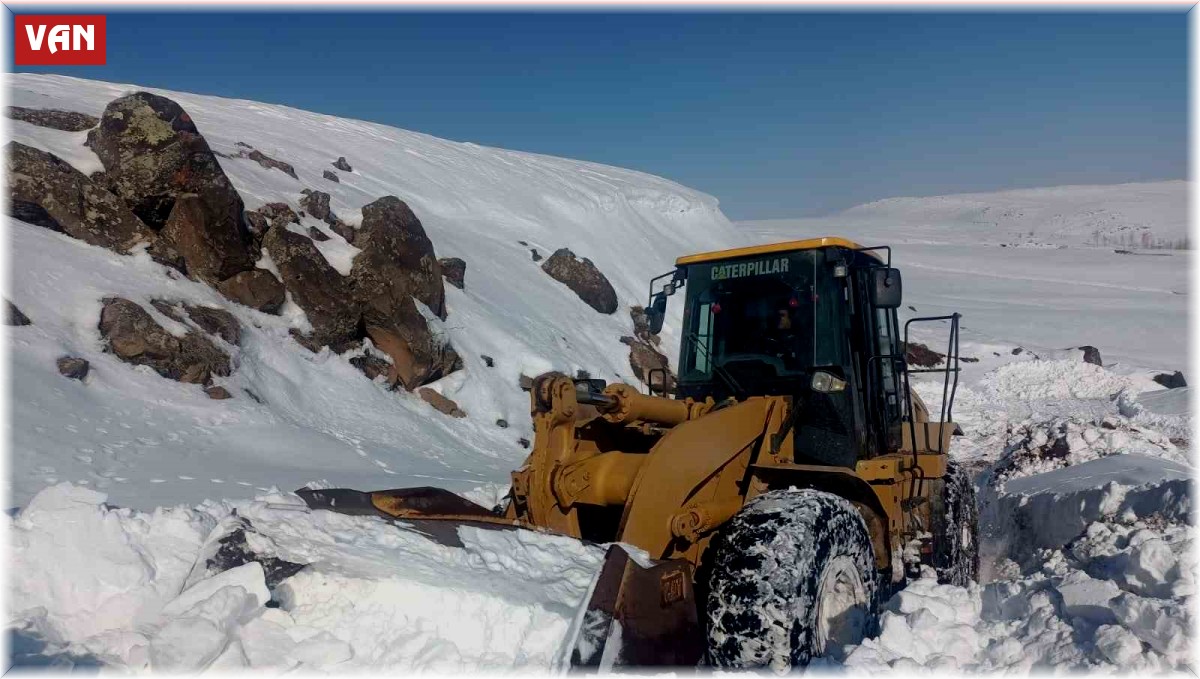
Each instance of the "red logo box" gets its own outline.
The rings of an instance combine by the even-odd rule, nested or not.
[[[63,66],[104,65],[106,61],[106,15],[14,15],[14,66]]]

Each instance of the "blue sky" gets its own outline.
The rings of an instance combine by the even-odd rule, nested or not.
[[[138,14],[108,12],[108,65],[101,67],[23,69],[257,100],[389,124],[457,140],[595,161],[656,173],[717,196],[731,219],[752,219],[826,214],[869,200],[898,195],[921,195],[1075,183],[1111,183],[1186,177],[1187,152],[1187,22],[1185,13],[792,13],[480,14],[458,13]]]

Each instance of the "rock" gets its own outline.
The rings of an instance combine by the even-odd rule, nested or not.
[[[611,314],[615,312],[618,305],[615,291],[607,279],[589,259],[579,259],[569,249],[563,248],[556,251],[542,266],[543,271],[569,288],[586,303],[600,313]]]
[[[310,226],[308,230],[308,235],[313,241],[322,242],[330,240],[330,237],[318,228],[314,226]]]
[[[444,279],[452,285],[460,289],[464,289],[464,282],[466,267],[466,263],[462,258],[452,257],[438,260]]]
[[[374,380],[380,376],[387,376],[392,368],[392,364],[385,359],[371,354],[366,354],[350,358],[350,363],[357,368],[369,379]]]
[[[508,422],[503,419],[497,419],[495,423],[499,428],[508,428]]]
[[[1019,355],[1024,351],[1022,347],[1015,347],[1011,352],[1012,355]]]
[[[68,356],[64,356],[57,359],[57,370],[65,377],[82,381],[86,378],[89,372],[90,366],[89,362],[82,358]]]
[[[105,298],[99,325],[101,335],[106,341],[106,350],[128,363],[148,366],[164,377],[188,383],[208,384],[213,375],[224,376],[231,373],[229,357],[204,336],[196,332],[189,332],[182,338],[177,338],[159,325],[140,305],[124,298]]]
[[[393,381],[399,381],[410,390],[461,367],[461,361],[455,352],[432,335],[424,318],[417,309],[413,299],[419,300],[441,318],[445,318],[444,289],[439,265],[430,242],[417,218],[401,200],[388,195],[364,207],[362,224],[355,236],[354,245],[362,250],[354,259],[350,276],[354,299],[360,303],[367,334],[379,349],[387,353],[393,359]]]
[[[270,226],[285,226],[291,223],[300,224],[300,217],[292,209],[288,204],[280,202],[268,203],[259,208],[257,212],[267,219]]]
[[[83,113],[53,109],[39,109],[16,106],[10,106],[7,110],[8,117],[42,127],[71,132],[80,132],[95,127],[99,122],[98,118]]]
[[[922,368],[930,368],[941,364],[945,357],[944,355],[932,350],[923,344],[915,342],[911,342],[904,347],[906,363],[910,366],[916,366]]]
[[[531,248],[531,255],[532,261],[537,262],[543,259],[542,255],[538,252],[536,248]]]
[[[335,219],[330,225],[331,230],[343,238],[348,243],[353,244],[357,233],[353,227],[339,219]]]
[[[235,346],[240,344],[241,334],[240,324],[234,316],[226,310],[214,307],[196,306],[184,304],[184,308],[192,322],[208,333],[219,337],[228,343]]]
[[[209,398],[215,400],[223,400],[232,398],[232,394],[225,388],[220,386],[209,386],[204,389],[204,391]]]
[[[300,200],[300,207],[317,219],[328,222],[335,218],[332,213],[329,205],[330,197],[329,193],[307,189],[302,190],[303,197]]]
[[[329,265],[310,239],[275,225],[264,238],[263,244],[281,275],[283,285],[295,301],[305,312],[315,331],[307,340],[317,347],[328,345],[336,351],[341,351],[360,336],[358,332],[360,316],[358,304],[353,299],[348,281]]]
[[[252,269],[256,260],[242,232],[222,213],[214,211],[213,202],[206,200],[198,194],[185,193],[177,195],[169,217],[160,234],[160,242],[154,248],[167,259],[167,251],[181,259],[186,275],[214,285],[240,272]]]
[[[261,248],[261,240],[271,225],[269,220],[257,211],[246,211],[244,214],[244,220],[250,237],[256,249]]]
[[[1186,387],[1187,383],[1183,375],[1179,370],[1172,373],[1160,373],[1152,377],[1154,381],[1168,389]]]
[[[1087,363],[1102,367],[1103,365],[1100,353],[1096,347],[1088,345],[1078,347],[1083,353],[1083,359],[1085,363]]]
[[[272,273],[266,270],[257,268],[237,273],[217,285],[217,290],[228,299],[269,314],[278,314],[286,299],[284,287]]]
[[[331,164],[338,169],[347,172],[352,172],[352,168],[347,161],[345,157],[339,157],[336,161]]]
[[[25,219],[37,225],[64,232],[85,242],[125,254],[139,244],[156,241],[155,234],[116,196],[61,159],[49,153],[12,141],[5,147],[8,179],[8,213],[19,219]]]
[[[173,211],[176,199],[182,194],[196,194],[205,207],[204,214],[213,221],[205,229],[221,237],[213,239],[232,242],[244,237],[249,241],[243,222],[243,203],[240,196],[224,173],[216,157],[188,114],[173,100],[145,92],[139,92],[116,99],[108,104],[97,127],[88,136],[88,146],[96,152],[106,169],[105,175],[109,190],[121,198],[146,225],[156,230],[164,227]]]
[[[26,326],[32,324],[30,319],[14,304],[10,300],[4,300],[5,306],[5,310],[4,325],[13,326]]]
[[[519,375],[518,383],[519,387],[522,391],[530,391],[532,387],[533,381],[534,378],[523,374]]]
[[[340,179],[337,174],[329,170],[324,170],[322,175],[324,179],[335,182],[336,183],[340,183]]]
[[[485,355],[481,355],[480,357],[488,368],[494,367],[494,360],[492,357]]]
[[[650,331],[648,315],[643,307],[638,305],[630,307],[630,314],[634,329],[634,336],[638,339],[657,346],[661,343],[661,338]]]
[[[634,337],[626,336],[619,340],[630,347],[629,363],[634,374],[641,382],[650,386],[653,391],[660,392],[669,391],[675,387],[675,376],[671,373],[667,356],[656,350],[652,343]]]
[[[530,447],[530,443],[529,439],[523,437],[518,439],[518,443],[522,448],[527,449]]]
[[[434,390],[428,387],[424,387],[418,390],[419,397],[440,412],[458,418],[466,417],[466,413],[460,409],[454,401]]]
[[[255,150],[246,155],[247,158],[254,161],[264,168],[271,169],[277,169],[292,177],[294,179],[298,179],[293,166],[288,163],[272,158],[264,154],[261,151]]]

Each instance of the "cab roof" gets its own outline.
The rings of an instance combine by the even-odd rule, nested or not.
[[[756,255],[831,247],[842,247],[853,250],[861,250],[863,246],[844,238],[827,236],[823,237],[730,249],[696,254],[681,257],[676,260],[676,266],[681,266],[705,262],[725,260]],[[865,253],[882,262],[882,258],[874,251],[869,251]]]

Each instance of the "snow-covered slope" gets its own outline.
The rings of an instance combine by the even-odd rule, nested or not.
[[[117,293],[144,303],[155,295],[220,305],[228,303],[204,284],[167,279],[164,269],[8,219],[12,272],[8,295],[35,323],[11,331],[15,431],[12,502],[20,505],[45,484],[69,479],[103,490],[118,504],[146,508],[216,496],[245,497],[273,486],[290,490],[310,481],[365,487],[440,484],[460,491],[503,479],[525,454],[517,439],[531,437],[527,395],[517,388],[519,376],[582,369],[609,380],[633,381],[622,336],[633,334],[628,306],[645,303],[649,277],[668,270],[678,254],[728,246],[735,233],[711,197],[654,176],[596,164],[458,143],[380,125],[247,101],[152,90],[181,103],[215,151],[234,155],[241,141],[294,166],[299,180],[240,157],[219,160],[250,210],[276,200],[297,208],[304,187],[328,192],[336,215],[357,223],[360,207],[386,194],[401,197],[421,219],[439,257],[461,256],[467,263],[465,291],[447,286],[448,319],[442,326],[467,366],[436,385],[469,413],[463,422],[438,414],[414,396],[389,392],[363,378],[340,355],[309,355],[286,336],[289,314],[282,319],[231,305],[248,334],[227,385],[238,398],[212,402],[197,389],[129,368],[102,352],[97,327],[101,297]],[[13,75],[9,81],[13,105],[101,114],[108,101],[141,88],[55,76]],[[600,315],[540,270],[529,250],[535,247],[544,258],[562,246],[593,260],[615,287],[622,307],[612,316]],[[8,120],[8,138],[51,151],[88,173],[102,167],[83,143],[85,136]],[[86,386],[58,376],[53,359],[64,354],[83,356],[97,368]],[[321,177],[341,155],[354,167],[337,184]],[[266,403],[255,403],[241,391],[248,388]],[[482,354],[494,358],[495,368],[485,367]]]

